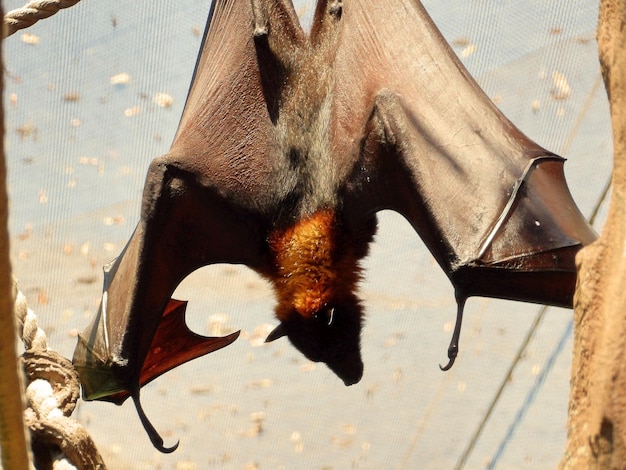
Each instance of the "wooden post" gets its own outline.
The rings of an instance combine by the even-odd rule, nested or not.
[[[568,423],[568,439],[561,465],[563,469],[626,469],[626,0],[601,0],[598,27],[598,45],[603,77],[610,102],[614,147],[614,168],[612,176],[612,192],[607,223],[599,240],[581,251],[577,259],[579,271],[578,284],[574,302],[575,330]]]
[[[14,288],[10,260],[8,222],[8,199],[6,185],[6,169],[3,144],[0,143],[0,336],[0,405],[0,438],[2,465],[4,469],[26,470],[30,468],[27,440],[23,419],[22,381],[18,370],[16,334],[14,308]],[[0,136],[4,141],[4,119],[2,101],[0,101]],[[3,84],[0,78],[0,99],[2,96]],[[0,18],[3,11],[0,7]]]

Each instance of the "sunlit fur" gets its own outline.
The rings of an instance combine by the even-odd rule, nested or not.
[[[277,266],[277,276],[273,281],[279,304],[276,311],[278,318],[282,321],[286,320],[295,312],[305,318],[312,316],[331,303],[340,302],[350,293],[354,292],[360,276],[358,261],[353,250],[346,250],[339,246],[337,222],[333,212],[329,210],[323,210],[306,219],[300,221],[292,227],[279,233],[274,233],[270,242]]]
[[[343,379],[346,384],[357,383],[364,371],[360,355],[360,338],[363,310],[355,294],[361,271],[359,260],[366,255],[375,228],[374,224],[365,226],[356,238],[345,231],[333,210],[320,210],[287,229],[274,232],[269,239],[276,267],[274,273],[268,276],[274,287],[277,299],[276,315],[290,341],[310,360],[325,363]]]

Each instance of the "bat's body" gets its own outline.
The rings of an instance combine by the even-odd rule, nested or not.
[[[355,291],[361,274],[360,264],[376,231],[376,212],[387,208],[399,212],[412,224],[455,286],[459,309],[447,369],[456,357],[464,302],[468,296],[476,295],[571,306],[576,276],[574,253],[596,237],[574,205],[563,178],[562,159],[529,140],[498,111],[463,68],[417,0],[319,0],[310,36],[306,37],[288,0],[216,0],[178,132],[169,153],[151,163],[145,186],[141,222],[120,257],[105,269],[105,292],[98,318],[81,336],[75,355],[86,397],[120,402],[130,394],[139,408],[139,387],[174,366],[228,344],[237,336],[210,339],[193,336],[184,326],[184,305],[169,298],[182,279],[197,268],[212,263],[237,263],[249,266],[272,282],[278,302],[276,314],[280,324],[267,340],[285,335],[311,360],[324,362],[349,385],[361,379],[360,336],[363,312]],[[155,445],[163,450],[162,442],[142,414]]]
[[[275,231],[270,236],[270,245],[274,264],[278,269],[268,276],[273,283],[278,301],[276,315],[281,324],[268,338],[268,342],[286,334],[293,344],[312,361],[325,362],[348,385],[358,382],[362,376],[363,366],[360,356],[360,334],[363,312],[355,293],[360,273],[359,260],[366,255],[375,227],[375,221],[373,217],[365,225],[349,227],[339,212],[328,209],[321,209],[284,231]]]

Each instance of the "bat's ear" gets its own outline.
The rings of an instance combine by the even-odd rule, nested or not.
[[[285,327],[282,322],[266,337],[265,343],[273,342],[275,340],[287,335],[287,332]]]

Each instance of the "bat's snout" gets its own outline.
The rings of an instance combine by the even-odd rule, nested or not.
[[[356,372],[343,373],[336,370],[331,367],[330,369],[341,379],[346,387],[356,384],[360,382],[363,375],[363,364],[361,364],[360,370]]]
[[[327,363],[327,366],[343,381],[346,386],[354,385],[360,381],[363,375],[364,367],[361,359],[359,357],[357,361],[343,361],[340,363]]]

